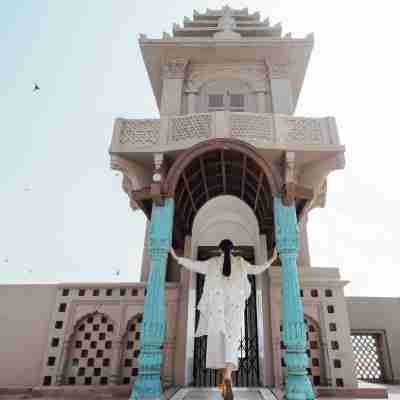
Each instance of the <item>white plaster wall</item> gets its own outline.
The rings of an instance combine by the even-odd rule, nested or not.
[[[293,98],[290,80],[286,79],[278,79],[274,78],[276,79],[271,79],[271,83],[272,101],[273,112],[279,114],[287,114],[291,115],[294,110],[292,99]]]
[[[52,314],[57,288],[53,285],[0,285],[0,387],[29,387],[38,385],[40,377],[43,358],[47,345],[49,325]]]

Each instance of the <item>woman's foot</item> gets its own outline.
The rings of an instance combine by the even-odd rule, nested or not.
[[[224,400],[233,400],[234,398],[232,388],[232,384],[231,379],[224,379],[224,390],[223,394]]]

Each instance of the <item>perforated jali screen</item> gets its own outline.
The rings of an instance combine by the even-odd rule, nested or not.
[[[381,339],[380,334],[364,333],[351,334],[352,344],[355,362],[355,371],[358,379],[373,382],[382,382],[384,374],[383,375],[382,353],[379,344]]]

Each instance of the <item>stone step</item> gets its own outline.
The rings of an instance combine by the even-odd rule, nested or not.
[[[208,388],[190,387],[179,389],[169,400],[222,400],[221,392],[216,388]],[[273,393],[269,389],[265,388],[237,388],[233,387],[234,396],[235,400],[277,400]]]

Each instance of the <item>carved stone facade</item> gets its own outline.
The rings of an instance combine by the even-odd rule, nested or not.
[[[121,132],[119,138],[119,142],[123,145],[127,143],[136,147],[140,147],[151,146],[155,145],[159,143],[160,129],[160,120],[154,119],[146,119],[140,120],[134,119],[136,120],[122,120]]]
[[[49,330],[40,380],[42,385],[131,385],[138,374],[138,362],[140,343],[140,335],[146,289],[144,283],[124,285],[63,285],[58,288],[52,317],[49,322]],[[173,356],[175,349],[175,325],[179,292],[176,284],[168,284],[166,292],[167,332],[164,350],[163,378],[165,385],[171,384],[173,377]]]
[[[273,118],[272,115],[264,114],[236,113],[232,113],[230,119],[230,129],[232,137],[257,145],[261,143],[270,144],[275,142],[273,122]]]
[[[170,121],[169,137],[168,142],[171,143],[176,143],[178,142],[196,140],[196,141],[205,140],[211,138],[213,132],[212,125],[212,115],[208,113],[209,114],[201,114],[197,113],[189,116],[182,116],[171,118]]]

